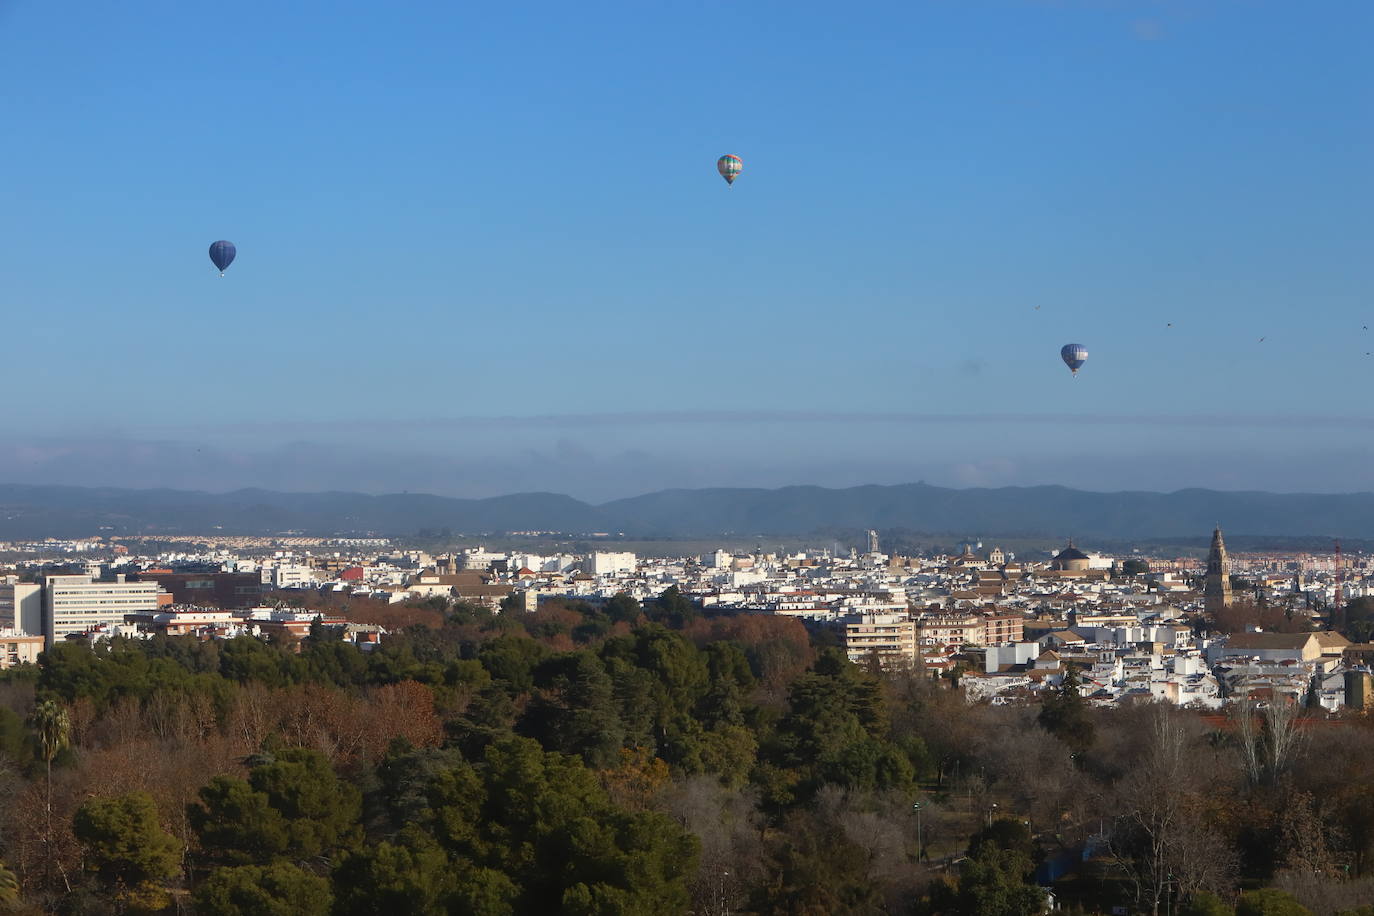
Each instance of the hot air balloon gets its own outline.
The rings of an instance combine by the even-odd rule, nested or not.
[[[736,178],[742,170],[742,160],[737,156],[728,153],[727,155],[721,156],[717,163],[717,167],[720,174],[727,182],[731,186]]]
[[[1084,346],[1074,343],[1064,345],[1061,349],[1061,358],[1075,376],[1088,357],[1088,351]]]
[[[236,257],[236,248],[233,243],[221,239],[211,244],[209,248],[209,256],[215,266],[220,272],[221,277]]]

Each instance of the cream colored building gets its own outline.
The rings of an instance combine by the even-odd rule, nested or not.
[[[913,665],[916,659],[916,625],[906,614],[865,614],[845,620],[845,640],[846,654],[850,661],[861,664],[871,659],[875,653],[884,667],[901,667]]]
[[[981,616],[972,614],[942,614],[938,615],[923,615],[916,620],[917,636],[920,644],[959,647],[966,645],[981,645],[986,635],[984,620]]]
[[[38,655],[43,651],[45,641],[43,635],[27,635],[12,629],[0,629],[0,670],[22,664],[37,664]]]

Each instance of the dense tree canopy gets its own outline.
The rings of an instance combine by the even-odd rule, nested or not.
[[[1007,916],[1038,913],[1045,897],[1031,875],[1074,863],[1060,898],[1087,913],[1124,905],[1144,912],[1287,913],[1288,899],[1319,913],[1353,913],[1373,895],[1374,785],[1368,777],[1374,730],[1356,718],[1329,727],[1285,724],[1273,713],[1222,722],[1158,705],[1105,709],[1092,706],[1071,669],[1038,708],[969,704],[947,679],[850,663],[824,632],[778,616],[709,614],[673,589],[652,600],[544,601],[536,613],[434,603],[413,610],[433,620],[398,631],[367,653],[319,628],[299,644],[171,637],[54,647],[35,669],[0,672],[0,861],[0,892],[35,908],[88,913],[186,908],[209,914],[582,913],[882,913]]]
[[[244,866],[219,868],[212,872],[196,889],[193,896],[197,912],[206,916],[325,916],[331,913],[332,899],[329,881],[284,862],[276,862],[266,866]]]
[[[72,833],[85,849],[87,866],[116,897],[128,901],[137,900],[141,907],[159,908],[167,899],[160,885],[178,876],[181,864],[181,844],[160,826],[155,801],[145,792],[133,792],[120,796],[88,800],[75,813]]]

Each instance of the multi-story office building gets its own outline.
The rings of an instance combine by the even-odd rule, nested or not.
[[[39,584],[19,582],[16,576],[9,576],[0,585],[0,630],[8,629],[32,636],[42,635],[43,615],[42,588]]]
[[[262,602],[263,582],[257,572],[174,573],[167,570],[155,569],[137,573],[133,580],[155,582],[170,595],[169,603],[186,604],[224,609],[245,609],[257,606]]]
[[[83,575],[52,575],[45,578],[43,590],[43,634],[50,644],[71,634],[85,632],[99,625],[122,625],[126,614],[153,611],[159,608],[159,585],[155,582],[126,582],[122,573],[113,581],[99,581]]]
[[[308,565],[285,562],[274,565],[264,565],[262,569],[262,581],[273,589],[304,588],[318,585],[319,579],[315,577],[315,573]]]

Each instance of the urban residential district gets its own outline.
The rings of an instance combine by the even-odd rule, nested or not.
[[[1299,702],[1334,713],[1373,705],[1374,644],[1342,636],[1374,633],[1374,614],[1351,619],[1347,609],[1374,595],[1374,563],[1360,555],[1279,553],[1229,555],[1218,527],[1206,561],[1086,553],[1070,543],[1046,562],[1021,561],[998,548],[922,558],[883,554],[877,532],[869,532],[866,553],[807,550],[788,555],[715,551],[704,556],[657,559],[610,551],[548,555],[472,548],[436,556],[376,538],[313,540],[314,550],[288,546],[292,539],[236,539],[256,550],[203,544],[202,550],[139,557],[99,540],[0,545],[39,556],[19,561],[0,589],[0,667],[37,662],[40,652],[58,641],[100,642],[117,637],[140,639],[163,634],[223,640],[241,636],[299,639],[320,625],[367,652],[387,639],[386,615],[348,614],[349,598],[391,606],[409,602],[465,603],[512,615],[573,601],[599,605],[622,595],[643,603],[672,590],[708,615],[745,614],[796,618],[815,630],[831,630],[851,662],[917,670],[947,679],[969,702],[1032,703],[1075,668],[1083,696],[1095,705],[1157,700],[1216,711],[1237,700]],[[317,595],[310,611],[296,595]]]

